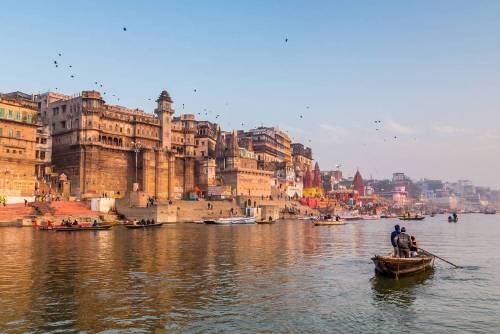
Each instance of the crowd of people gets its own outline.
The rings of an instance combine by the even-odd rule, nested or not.
[[[156,223],[154,219],[142,219],[139,221],[135,221],[134,224],[137,225],[155,225]]]
[[[416,238],[406,233],[406,228],[402,227],[401,229],[399,225],[395,225],[395,228],[392,232],[390,236],[391,240],[391,243],[393,247],[393,256],[396,257],[406,258],[418,256],[418,242]]]

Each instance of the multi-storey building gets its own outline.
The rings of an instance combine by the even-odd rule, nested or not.
[[[308,169],[312,169],[312,160],[313,162],[312,149],[307,147],[300,143],[291,144],[292,151],[293,163],[296,169],[300,171],[303,176]]]
[[[173,114],[172,101],[167,91],[163,91],[157,101],[157,107],[154,115],[141,110],[106,104],[98,91],[84,91],[80,94],[72,97],[50,93],[39,96],[40,113],[43,123],[49,126],[53,141],[53,163],[58,171],[64,173],[69,179],[71,186],[71,194],[78,197],[92,197],[104,194],[123,194],[137,187],[149,195],[161,198],[181,198],[194,188],[194,164],[185,162],[184,158],[194,157],[194,131],[189,117],[171,120]]]
[[[238,132],[234,131],[231,133],[225,133],[219,132],[216,151],[216,171],[220,184],[224,186],[230,186],[234,195],[254,197],[269,196],[271,193],[271,179],[274,173],[270,171],[263,170],[258,168],[256,153],[248,149],[239,147]]]
[[[248,132],[244,133],[242,137],[247,137],[251,138],[254,151],[260,164],[264,166],[268,163],[283,162],[288,163],[292,163],[291,144],[290,136],[283,131],[276,127],[257,127],[259,128],[249,130]]]
[[[197,159],[215,159],[215,151],[218,133],[221,130],[217,124],[206,121],[197,121],[197,132],[195,136],[195,155]]]
[[[33,196],[35,188],[36,180],[35,168],[36,162],[36,147],[37,129],[36,118],[37,110],[36,103],[28,97],[18,95],[18,93],[4,95],[0,95],[0,195],[7,196],[8,202],[13,202],[18,201],[24,198]]]

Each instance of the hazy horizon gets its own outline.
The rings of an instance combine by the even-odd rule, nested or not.
[[[92,88],[106,93],[105,100],[109,103],[153,112],[156,97],[166,88],[173,98],[176,114],[191,113],[202,119],[218,122],[224,130],[253,128],[262,125],[282,127],[296,141],[312,147],[314,156],[322,170],[330,170],[340,163],[345,176],[352,176],[358,167],[364,178],[390,178],[393,172],[403,172],[415,180],[426,178],[447,181],[469,179],[476,185],[500,188],[500,152],[497,147],[500,136],[499,90],[500,86],[499,1],[485,1],[478,3],[463,1],[348,2],[344,1],[270,3],[263,1],[240,3],[226,1],[169,3],[154,1],[139,4],[131,1],[109,2],[88,1],[84,4],[60,1],[45,3],[33,1],[16,2],[7,0],[0,14],[4,44],[0,58],[0,92],[20,91],[31,93],[56,91],[69,95]]]

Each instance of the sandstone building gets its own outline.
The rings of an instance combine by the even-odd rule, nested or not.
[[[52,152],[53,162],[58,172],[63,173],[68,177],[71,187],[71,195],[82,198],[116,195],[122,196],[136,187],[150,196],[155,196],[161,199],[170,198],[182,198],[194,188],[194,137],[196,130],[193,117],[187,115],[173,120],[172,100],[167,91],[163,91],[157,101],[157,107],[154,114],[147,113],[141,110],[106,104],[98,91],[84,91],[74,97],[51,93],[39,95],[39,114],[44,124],[49,126],[52,136]]]
[[[0,196],[5,196],[9,199],[32,197],[34,193],[36,181],[35,166],[37,162],[36,151],[37,126],[36,121],[37,108],[35,102],[17,94],[9,94],[7,95],[0,95]]]

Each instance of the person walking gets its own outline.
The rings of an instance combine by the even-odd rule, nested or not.
[[[399,252],[397,244],[397,237],[399,236],[400,232],[400,227],[399,225],[395,225],[394,228],[395,228],[393,232],[392,230],[390,237],[391,243],[393,247],[393,257],[397,257],[399,256]]]
[[[405,227],[401,227],[401,233],[398,235],[397,240],[397,244],[399,251],[399,257],[404,258],[409,258],[410,256],[410,250],[412,243],[410,235],[406,233],[406,231]]]

